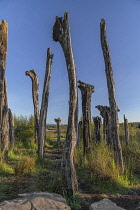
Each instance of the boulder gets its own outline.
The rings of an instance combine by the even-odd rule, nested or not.
[[[20,196],[19,198],[7,201],[0,202],[0,210],[71,210],[71,209],[67,204],[65,199],[60,195],[55,193],[39,192],[38,193],[20,194],[18,195]]]
[[[108,199],[104,199],[98,202],[96,202],[92,204],[91,205],[89,209],[90,210],[126,210],[122,208],[117,206],[117,205]]]

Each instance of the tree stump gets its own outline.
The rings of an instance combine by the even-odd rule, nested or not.
[[[111,123],[111,138],[113,143],[114,153],[114,158],[115,162],[119,165],[122,171],[124,171],[124,166],[123,162],[122,151],[119,136],[119,126],[118,113],[118,109],[116,101],[115,90],[115,86],[113,78],[113,71],[112,67],[110,54],[109,47],[107,43],[106,34],[106,24],[104,19],[101,19],[100,26],[100,36],[102,49],[105,63],[105,70],[107,82],[108,92],[110,109]]]
[[[60,126],[61,120],[62,119],[58,118],[53,120],[56,122],[57,126],[57,139],[58,147],[60,147],[60,136],[61,138],[60,131]]]
[[[63,50],[66,62],[68,74],[69,84],[69,93],[70,97],[69,102],[69,108],[68,125],[65,144],[63,152],[62,163],[62,169],[63,173],[69,193],[74,195],[77,190],[78,190],[78,186],[74,164],[74,149],[76,144],[77,134],[77,109],[78,111],[77,104],[78,104],[77,99],[78,95],[77,93],[76,74],[76,70],[73,55],[71,40],[69,23],[68,18],[68,13],[64,13],[64,18],[56,17],[56,19],[55,23],[53,27],[53,40],[60,43],[61,46]]]
[[[78,83],[79,83],[78,87],[81,91],[82,97],[82,105],[83,121],[83,134],[84,150],[84,154],[85,154],[89,151],[91,144],[91,97],[93,92],[94,94],[94,86],[93,86],[89,84],[87,84],[79,80]]]
[[[101,135],[100,131],[101,125],[101,118],[97,116],[98,117],[93,117],[94,126],[94,130],[95,142],[97,143],[101,141]]]

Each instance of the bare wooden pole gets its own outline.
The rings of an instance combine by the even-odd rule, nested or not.
[[[8,25],[5,20],[2,20],[2,22],[0,22],[0,140],[2,156],[3,158],[7,158],[8,156],[8,149],[9,131],[8,114],[8,107],[7,92],[7,88],[5,76],[6,64],[7,46],[8,29]]]
[[[129,136],[129,128],[128,121],[125,117],[125,114],[124,117],[124,123],[125,137],[126,145],[128,146],[130,141]]]
[[[63,18],[56,17],[56,19],[55,23],[53,27],[53,40],[57,42],[57,40],[60,44],[63,50],[66,62],[68,74],[69,82],[69,93],[70,97],[69,102],[69,108],[68,125],[66,139],[63,154],[62,163],[62,167],[63,173],[69,193],[74,194],[78,190],[78,186],[74,164],[74,150],[76,143],[77,133],[77,124],[76,126],[77,120],[77,93],[76,74],[76,70],[73,55],[71,40],[69,23],[68,18],[68,13],[65,13]]]
[[[114,158],[115,162],[119,165],[122,171],[124,171],[124,166],[123,162],[122,151],[119,136],[119,128],[118,113],[117,109],[118,109],[116,101],[115,90],[115,86],[113,78],[113,71],[112,67],[110,54],[109,47],[107,43],[106,34],[106,24],[104,19],[102,19],[100,23],[100,36],[102,49],[105,63],[105,70],[107,82],[108,92],[110,108],[111,122],[111,138],[113,142],[114,154]]]
[[[46,120],[48,107],[49,93],[50,86],[51,70],[52,66],[53,54],[52,55],[51,50],[52,49],[48,48],[47,53],[46,65],[46,69],[44,81],[44,85],[43,89],[42,100],[40,112],[39,127],[39,156],[43,158],[44,152],[44,144],[46,137]]]
[[[84,150],[84,154],[85,154],[89,151],[91,144],[91,97],[93,92],[94,94],[94,86],[93,86],[89,84],[87,84],[79,80],[78,83],[79,83],[78,87],[81,91],[82,97],[82,105],[83,121],[83,134]]]
[[[100,112],[101,117],[102,115],[103,121],[103,129],[104,139],[105,141],[108,145],[112,145],[111,136],[111,122],[110,109],[109,107],[100,105],[97,105],[96,107]]]
[[[82,121],[79,121],[78,126],[78,135],[77,142],[76,146],[78,147],[80,145],[81,135]]]
[[[101,117],[100,117],[96,116],[98,117],[93,117],[94,126],[94,130],[95,142],[97,143],[101,141],[101,135],[100,131],[101,125]]]
[[[35,126],[34,130],[35,134],[35,142],[39,145],[38,139],[39,137],[39,84],[38,77],[35,71],[33,70],[29,70],[31,71],[26,71],[25,74],[31,78],[32,82],[32,95],[33,99],[34,111],[34,121]]]
[[[8,110],[9,118],[9,135],[10,145],[12,149],[14,146],[14,119],[12,114],[11,109]]]
[[[62,119],[58,118],[53,120],[56,122],[57,126],[57,139],[58,147],[60,147],[60,126],[61,120]]]

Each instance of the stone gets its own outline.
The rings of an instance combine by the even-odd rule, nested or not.
[[[122,208],[117,206],[117,205],[108,199],[104,199],[98,202],[96,202],[92,204],[91,205],[89,209],[90,210],[126,210]]]
[[[65,199],[60,195],[55,193],[41,192],[25,194],[19,194],[20,197],[12,200],[0,202],[0,210],[71,210],[71,209],[67,204]]]

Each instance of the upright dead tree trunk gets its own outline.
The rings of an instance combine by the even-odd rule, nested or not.
[[[44,144],[46,137],[46,120],[48,107],[49,93],[50,86],[51,70],[52,66],[53,54],[51,54],[51,51],[49,47],[47,51],[47,52],[46,69],[44,81],[44,85],[43,89],[42,100],[40,112],[39,127],[39,156],[43,158],[44,152]]]
[[[94,130],[95,142],[97,143],[101,141],[101,136],[100,132],[101,124],[101,118],[97,116],[98,117],[93,117],[94,126]]]
[[[2,157],[5,158],[8,156],[8,147],[9,133],[8,116],[8,107],[7,92],[7,88],[5,76],[6,63],[7,45],[8,27],[8,25],[5,20],[2,20],[2,22],[0,22],[0,141],[1,147]]]
[[[53,120],[56,122],[57,126],[57,139],[58,147],[60,147],[60,126],[61,120],[62,119],[58,118]]]
[[[129,140],[130,142],[129,137],[129,130],[128,121],[125,117],[125,114],[124,116],[124,123],[125,137],[126,145],[129,145]]]
[[[34,111],[34,119],[35,129],[34,128],[35,135],[34,133],[35,137],[35,142],[39,144],[38,139],[39,141],[39,84],[38,77],[35,71],[33,70],[28,71],[24,72],[26,73],[26,75],[30,77],[32,81],[32,95],[33,99]]]
[[[69,82],[70,99],[69,100],[69,108],[68,125],[66,139],[63,154],[62,163],[62,167],[63,173],[69,193],[74,194],[78,190],[78,186],[74,164],[74,150],[76,143],[77,135],[76,130],[77,132],[77,124],[76,126],[77,120],[77,93],[76,74],[76,70],[73,55],[71,40],[69,23],[68,20],[68,13],[64,13],[64,19],[57,17],[55,23],[53,27],[53,40],[57,42],[57,40],[60,44],[63,50],[66,61],[68,74]]]
[[[102,115],[103,121],[103,130],[104,138],[105,142],[109,145],[112,145],[111,136],[111,119],[110,112],[110,108],[106,106],[97,105],[95,108],[97,108],[100,112],[101,117]]]
[[[89,84],[83,83],[83,82],[79,80],[78,83],[79,83],[78,87],[81,91],[82,97],[82,105],[83,121],[83,134],[84,150],[84,154],[85,154],[89,151],[91,144],[91,97],[93,92],[94,94],[94,86],[93,86]]]
[[[46,69],[44,81],[44,85],[43,90],[41,107],[40,112],[39,114],[39,106],[38,91],[39,85],[38,78],[35,71],[34,70],[26,71],[26,75],[30,76],[30,77],[32,81],[32,92],[34,108],[35,126],[35,136],[37,140],[38,144],[38,153],[39,157],[43,158],[44,152],[44,142],[46,138],[46,120],[48,104],[49,95],[49,91],[51,72],[52,63],[53,57],[53,53],[52,55],[49,47],[47,53]]]
[[[115,87],[113,79],[113,72],[110,55],[109,47],[107,43],[106,36],[106,26],[105,21],[106,20],[102,19],[100,25],[100,31],[101,45],[102,47],[105,64],[105,70],[107,82],[108,91],[110,108],[111,122],[111,138],[113,142],[114,152],[114,158],[115,162],[119,165],[122,171],[124,171],[124,167],[122,155],[122,151],[119,136],[119,128],[118,113],[117,109],[118,109],[116,102],[115,91]]]
[[[9,118],[9,133],[10,145],[12,149],[14,145],[14,119],[12,114],[11,109],[8,110]]]
[[[78,147],[80,145],[81,135],[82,121],[79,121],[78,126],[78,135],[77,142],[76,146]]]

